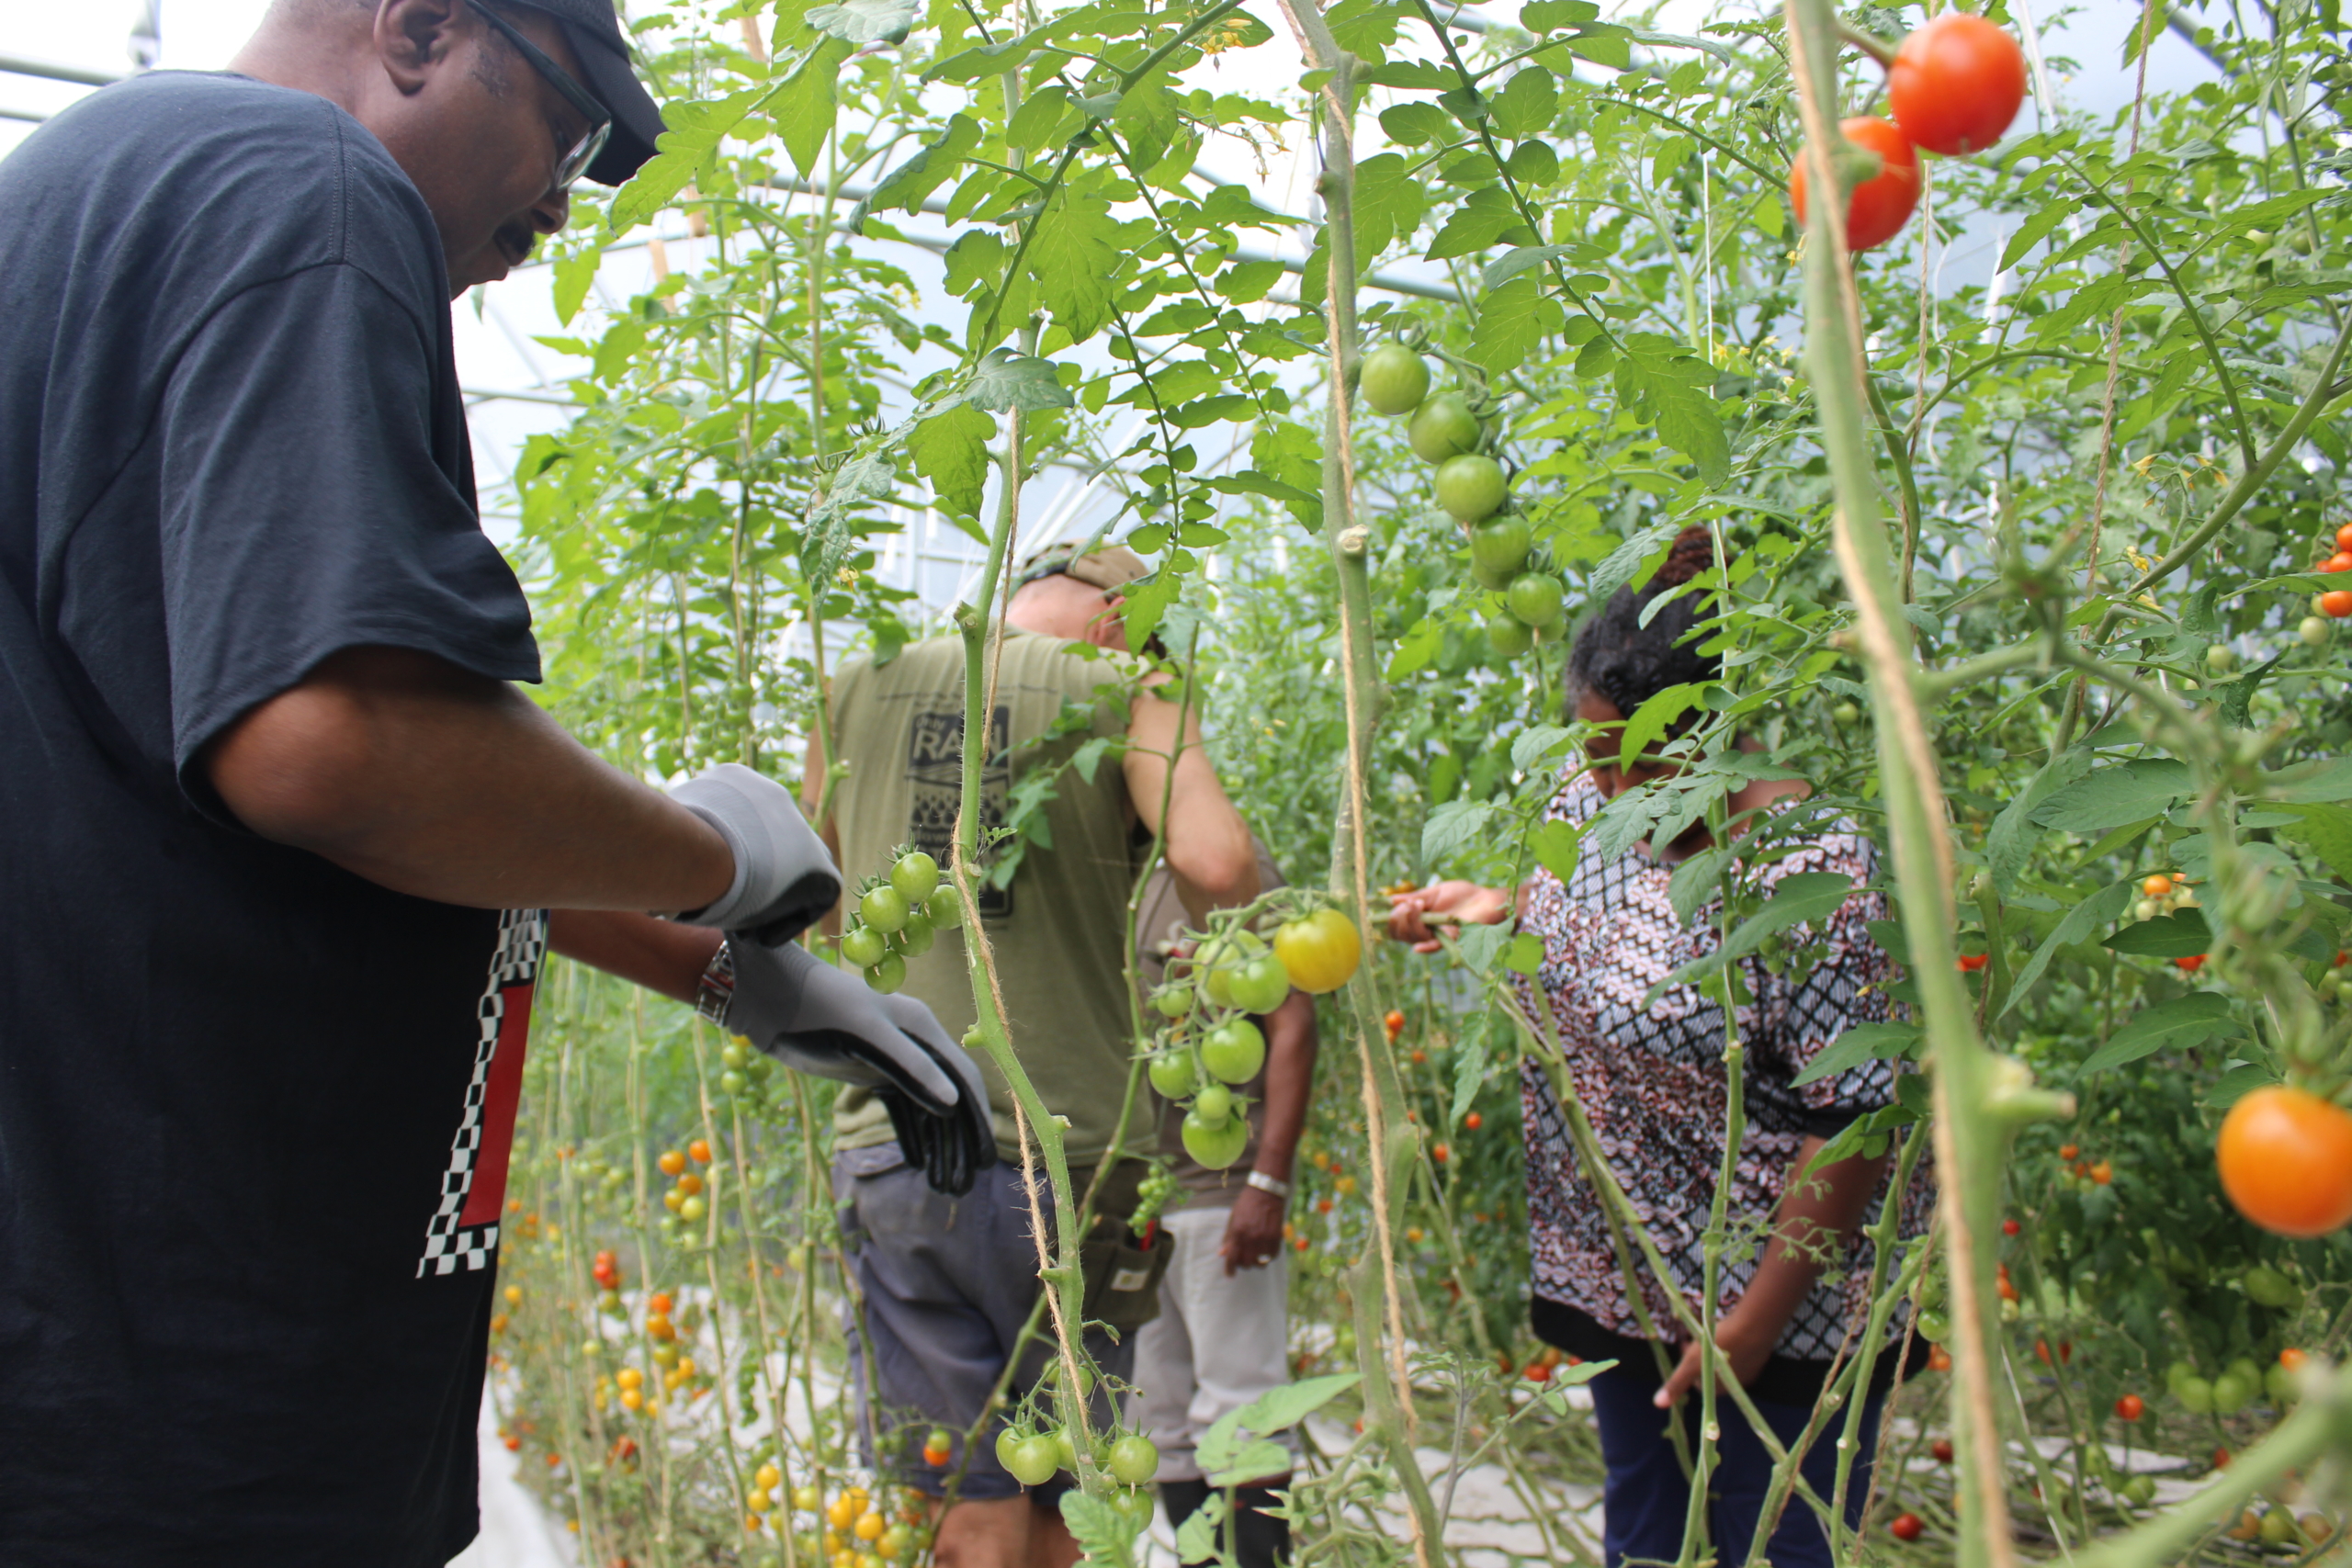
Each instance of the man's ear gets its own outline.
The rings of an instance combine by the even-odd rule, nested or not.
[[[465,21],[465,0],[381,0],[376,14],[373,34],[376,51],[390,81],[404,97],[422,91],[435,68],[446,62],[456,51]]]

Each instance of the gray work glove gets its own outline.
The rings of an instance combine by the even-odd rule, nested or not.
[[[796,944],[772,947],[729,940],[735,987],[722,1025],[797,1071],[870,1088],[886,1106],[909,1162],[924,1170],[933,1188],[955,1196],[968,1191],[978,1172],[995,1159],[987,1086],[972,1055],[950,1038],[926,1006],[912,998],[877,993],[853,974],[827,964]]]
[[[734,858],[735,876],[727,893],[703,908],[676,916],[681,922],[750,935],[772,946],[792,941],[838,902],[842,883],[838,868],[788,791],[746,766],[721,764],[670,790],[673,798],[711,825],[724,839]]]

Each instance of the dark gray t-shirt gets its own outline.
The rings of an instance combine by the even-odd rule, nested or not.
[[[365,128],[322,98],[229,76],[164,73],[106,88],[55,117],[0,166],[0,1562],[440,1564],[475,1531],[475,1426],[513,1111],[544,923],[538,913],[463,909],[396,894],[239,828],[203,782],[199,754],[227,725],[346,646],[402,645],[499,679],[537,678],[528,611],[512,572],[479,529],[437,230],[413,184]]]

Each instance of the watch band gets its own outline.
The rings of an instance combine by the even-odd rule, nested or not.
[[[1268,1193],[1280,1199],[1287,1200],[1292,1194],[1293,1188],[1290,1182],[1272,1177],[1261,1171],[1251,1169],[1246,1179],[1247,1186]]]
[[[729,941],[723,938],[698,981],[695,1007],[699,1015],[724,1028],[735,992],[736,976]]]

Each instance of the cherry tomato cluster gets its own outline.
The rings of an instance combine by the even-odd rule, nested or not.
[[[929,952],[939,931],[958,928],[963,916],[956,889],[943,885],[937,860],[922,850],[907,849],[897,854],[886,876],[873,878],[858,891],[839,945],[843,960],[861,968],[869,986],[883,993],[895,992],[905,984],[906,961]]]
[[[656,1159],[659,1170],[673,1179],[672,1188],[663,1194],[663,1203],[670,1214],[687,1225],[701,1224],[707,1215],[709,1180],[699,1171],[690,1168],[690,1156],[693,1165],[707,1166],[713,1156],[707,1142],[695,1139],[687,1151],[667,1150]]]
[[[1847,203],[1847,246],[1857,253],[1882,244],[1901,231],[1916,207],[1921,186],[1917,150],[1951,156],[1980,152],[1993,146],[2008,129],[2024,99],[2027,80],[2024,55],[2016,39],[1993,22],[1967,13],[1949,10],[1910,33],[1892,54],[1874,48],[1886,68],[1891,121],[1874,117],[1849,118],[1840,123],[1841,139],[1876,166],[1855,183]],[[1790,199],[1801,223],[1806,216],[1806,159],[1802,153],[1790,171]]]
[[[2330,639],[2332,621],[2352,616],[2352,590],[2337,588],[2316,594],[2312,604],[2316,615],[2304,620],[2298,633],[2308,646],[2322,647]],[[2352,523],[2339,526],[2333,539],[2334,553],[2315,563],[2314,570],[2326,575],[2352,572]]]
[[[1473,573],[1480,586],[1498,595],[1487,611],[1486,630],[1497,653],[1511,659],[1526,652],[1538,641],[1554,639],[1565,633],[1565,592],[1558,575],[1532,562],[1532,533],[1526,518],[1506,509],[1510,495],[1505,471],[1495,458],[1479,450],[1487,437],[1487,427],[1463,392],[1450,390],[1430,395],[1430,375],[1423,357],[1403,344],[1390,343],[1369,351],[1362,363],[1360,387],[1368,404],[1381,414],[1409,417],[1407,440],[1417,456],[1436,466],[1435,491],[1442,507],[1468,530]]]
[[[801,1562],[822,1562],[826,1568],[881,1568],[882,1563],[910,1563],[930,1546],[932,1531],[923,1526],[928,1509],[911,1495],[903,1500],[898,1520],[888,1517],[883,1500],[861,1485],[846,1486],[828,1504],[818,1487],[805,1484],[793,1489],[788,1499],[795,1512],[820,1516],[823,1530],[802,1532],[795,1541]],[[755,1531],[777,1504],[784,1475],[773,1463],[766,1463],[754,1475],[756,1486],[745,1501],[752,1517],[746,1523]]]
[[[1045,1429],[1016,1420],[1000,1430],[994,1448],[998,1462],[1023,1487],[1040,1486],[1060,1471],[1077,1471],[1077,1453],[1072,1430],[1066,1425]],[[1093,1456],[1096,1465],[1120,1484],[1113,1502],[1136,1523],[1148,1520],[1152,1508],[1152,1497],[1137,1490],[1151,1482],[1159,1472],[1159,1457],[1156,1445],[1139,1432],[1099,1436]]]
[[[1188,1106],[1180,1129],[1185,1150],[1206,1169],[1225,1169],[1239,1159],[1249,1142],[1248,1100],[1233,1091],[1254,1079],[1264,1067],[1267,1043],[1252,1016],[1273,1012],[1295,988],[1317,995],[1336,989],[1352,976],[1362,961],[1362,933],[1346,915],[1328,906],[1306,909],[1278,925],[1271,946],[1237,916],[1182,957],[1183,974],[1156,989],[1151,1005],[1164,1021],[1159,1044],[1147,1065],[1152,1086],[1165,1100]]]

